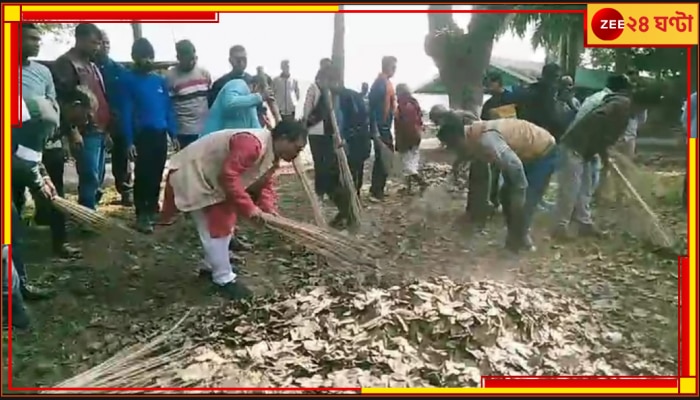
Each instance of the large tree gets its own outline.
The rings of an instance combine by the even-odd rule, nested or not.
[[[531,27],[535,28],[530,38],[533,49],[544,48],[549,56],[547,62],[559,62],[566,74],[574,76],[584,53],[584,16],[580,11],[585,9],[586,5],[524,5],[517,6],[517,10],[526,10],[532,12],[515,14],[509,24],[509,29],[523,39],[528,33]],[[571,13],[544,13],[543,10],[571,11]]]
[[[142,24],[143,23],[130,23],[131,26],[133,38],[134,41],[143,37]]]
[[[431,5],[428,9],[442,12],[434,13],[428,13],[429,32],[425,40],[425,51],[434,61],[439,71],[440,77],[448,92],[450,107],[475,111],[481,106],[483,98],[483,77],[489,65],[494,41],[498,34],[502,32],[510,14],[504,13],[473,13],[466,32],[456,25],[450,12],[444,12],[451,10],[452,5]],[[486,10],[509,9],[513,7],[496,5],[482,6],[476,5],[474,9],[480,11]]]
[[[341,13],[336,13],[334,16],[334,31],[332,47],[332,62],[338,68],[342,82],[344,82],[344,69],[345,65],[344,61],[345,49],[344,43],[345,33],[345,14]]]

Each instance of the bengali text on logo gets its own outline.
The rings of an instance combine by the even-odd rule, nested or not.
[[[624,45],[635,46],[673,45],[691,45],[698,44],[698,4],[681,3],[657,4],[591,4],[587,5],[586,37],[588,46]]]

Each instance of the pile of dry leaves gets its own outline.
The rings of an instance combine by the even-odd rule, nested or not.
[[[490,281],[457,284],[444,278],[385,289],[372,289],[355,293],[345,293],[322,287],[290,296],[280,296],[261,299],[244,308],[214,308],[202,311],[186,330],[195,355],[185,362],[166,380],[160,380],[157,386],[220,387],[447,387],[478,386],[482,375],[614,375],[626,373],[610,366],[602,357],[607,352],[604,337],[608,336],[581,304],[544,289],[521,288]]]

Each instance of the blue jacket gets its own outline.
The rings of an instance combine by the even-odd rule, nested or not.
[[[145,130],[166,131],[173,139],[177,134],[177,127],[175,113],[171,101],[166,81],[163,77],[153,73],[144,74],[131,71],[124,75],[122,80],[125,93],[123,106],[120,111],[125,139],[129,147],[133,144],[135,136]]]
[[[123,132],[120,110],[124,109],[126,92],[125,94],[123,81],[125,76],[131,72],[120,64],[109,58],[98,63],[97,65],[102,75],[104,82],[106,92],[107,100],[113,115],[113,122],[120,133]]]
[[[225,129],[257,129],[261,128],[257,108],[263,101],[261,96],[256,93],[251,93],[248,85],[243,79],[233,79],[224,85],[212,105],[200,137],[208,135],[210,133]]]

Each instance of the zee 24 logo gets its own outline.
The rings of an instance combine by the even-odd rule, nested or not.
[[[674,16],[656,16],[652,17],[642,16],[624,18],[620,12],[613,8],[603,8],[596,12],[591,20],[592,30],[595,35],[600,39],[606,41],[611,41],[620,37],[626,28],[633,32],[647,33],[650,29],[655,29],[666,33],[669,27],[675,27],[676,31],[681,32],[692,31],[692,24],[693,16],[682,12],[676,11]],[[653,22],[655,26],[649,26]]]

